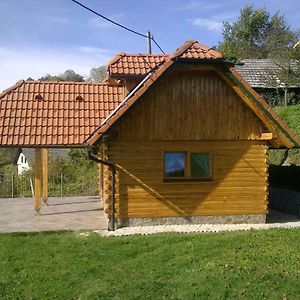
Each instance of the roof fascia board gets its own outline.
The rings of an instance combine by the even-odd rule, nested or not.
[[[128,94],[125,98],[110,114],[106,119],[102,121],[100,127],[102,126],[109,121],[116,112],[122,107],[123,107],[128,100],[129,99],[137,92],[140,88],[148,79],[152,74],[153,73],[150,73]]]
[[[291,144],[295,147],[300,147],[300,142],[297,137],[293,132],[288,132],[290,131],[287,126],[284,122],[280,120],[279,116],[274,113],[276,112],[271,112],[271,110],[270,106],[266,103],[266,107],[257,99],[252,91],[247,88],[243,82],[238,79],[233,73],[230,67],[226,66],[227,71],[229,72],[226,72],[231,80],[237,85],[246,96],[252,100],[252,101],[265,116],[269,119],[273,126],[287,138],[289,142],[288,144],[283,140],[284,145],[288,147],[289,148],[291,148]],[[282,124],[279,123],[281,122]]]
[[[129,108],[133,106],[142,96],[148,92],[150,87],[164,74],[166,74],[166,71],[173,65],[174,61],[169,59],[157,69],[152,73],[148,74],[148,76],[131,92],[127,96],[120,104],[107,118],[107,120],[104,120],[98,128],[86,139],[85,144],[92,145],[96,143],[98,139],[110,129],[115,122],[122,118]]]

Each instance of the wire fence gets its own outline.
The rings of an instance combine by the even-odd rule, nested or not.
[[[88,158],[84,150],[78,149],[73,149],[66,153],[49,153],[48,176],[48,193],[49,197],[54,197],[93,196],[98,195],[99,191],[98,176],[98,169],[96,164]],[[3,165],[0,160],[0,198],[7,197],[13,198],[16,197],[33,197],[34,193],[34,162],[32,162],[29,169],[18,175],[18,167],[14,164],[7,164]],[[27,156],[31,156],[29,152]]]
[[[9,174],[0,174],[0,198],[11,198],[34,197],[34,179],[31,173],[26,173],[23,175],[17,175],[13,172]],[[61,173],[54,176],[49,176],[48,183],[48,193],[49,197],[77,196],[79,196],[79,192],[76,190],[72,190],[69,185],[64,182],[64,175],[65,174]]]
[[[2,198],[6,198],[11,197],[9,198],[22,197],[31,197],[32,195],[32,179],[27,177],[28,176],[16,176],[15,172],[10,174],[0,174],[0,197]]]

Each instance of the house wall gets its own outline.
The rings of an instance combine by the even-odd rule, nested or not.
[[[261,133],[266,131],[263,124],[224,81],[213,71],[181,71],[175,70],[160,82],[142,98],[139,104],[135,106],[117,126],[111,134],[107,146],[107,158],[117,165],[118,171],[116,202],[116,215],[118,219],[138,218],[204,216],[243,215],[265,215],[267,211],[267,177],[268,173],[266,152],[268,147],[265,141],[260,140]],[[213,179],[209,181],[184,181],[164,182],[163,173],[163,151],[193,151],[197,152],[210,151],[213,156]]]
[[[24,154],[22,153],[21,152],[17,161],[17,174],[20,175],[26,171],[30,168],[27,160]]]
[[[117,164],[119,176],[117,183],[117,218],[156,217],[202,215],[265,214],[267,207],[267,147],[264,142],[242,141],[220,141],[216,142],[196,141],[184,142],[170,141],[166,142],[156,141],[146,141],[138,143],[131,141],[117,141],[109,143],[109,159]],[[187,151],[187,150],[196,152],[213,151],[213,181],[202,181],[164,182],[163,173],[163,151]]]

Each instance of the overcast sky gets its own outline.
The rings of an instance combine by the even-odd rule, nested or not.
[[[144,38],[134,35],[115,26],[103,20],[78,6],[70,0],[0,0],[0,91],[9,87],[21,79],[26,79],[30,77],[36,79],[48,73],[55,75],[69,69],[84,75],[88,75],[90,69],[105,64],[117,53],[121,51],[132,53],[146,53],[146,42]],[[275,0],[257,0],[251,1],[223,0],[205,1],[153,0],[149,1],[139,0],[121,0],[117,1],[107,0],[79,0],[83,4],[116,21],[137,31],[144,33],[149,30],[166,53],[172,52],[187,40],[195,39],[204,44],[211,46],[217,45],[222,39],[222,22],[227,21],[231,22],[236,20],[239,15],[241,8],[248,4],[252,5],[256,8],[265,8],[273,15],[278,9],[284,16],[293,29],[300,27],[300,0],[279,1]],[[154,53],[159,53],[158,49],[154,47]]]

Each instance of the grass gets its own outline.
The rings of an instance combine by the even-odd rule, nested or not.
[[[289,127],[290,128],[300,137],[300,104],[296,104],[298,105],[291,105],[286,107],[282,106],[274,108],[274,109],[278,114],[282,120],[284,120]],[[280,165],[284,156],[284,151],[282,150],[270,150],[269,153],[269,163],[272,165]],[[300,166],[300,150],[298,149],[291,149],[293,150],[289,150],[288,156],[287,163],[293,165]]]
[[[0,298],[7,299],[169,299],[300,299],[300,229],[273,229],[272,230],[214,234],[163,234],[151,236],[138,236],[114,238],[101,238],[94,233],[84,234],[69,232],[58,232],[30,234],[0,234]]]
[[[274,109],[280,117],[281,119],[285,121],[290,128],[299,136],[300,136],[300,104],[296,104],[298,105],[294,105],[277,107]]]

